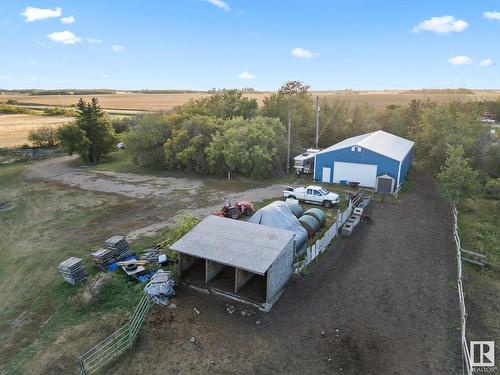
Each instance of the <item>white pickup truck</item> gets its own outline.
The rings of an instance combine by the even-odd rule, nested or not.
[[[286,198],[294,198],[298,200],[307,202],[308,203],[321,204],[327,208],[339,203],[340,199],[339,195],[335,193],[330,192],[324,188],[320,186],[311,185],[306,188],[302,187],[294,188],[290,187],[286,188],[283,192],[283,196]]]

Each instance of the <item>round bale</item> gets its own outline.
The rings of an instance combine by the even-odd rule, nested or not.
[[[291,211],[296,218],[301,218],[299,217],[303,216],[304,212],[303,208],[298,204],[289,204],[289,207]]]
[[[304,215],[298,219],[301,224],[306,230],[308,234],[308,238],[313,238],[316,233],[319,229],[319,224],[317,220],[312,216],[308,215]]]
[[[314,217],[318,222],[320,226],[321,227],[323,227],[325,225],[326,219],[326,215],[321,209],[317,208],[309,208],[304,214],[304,215],[308,215]]]

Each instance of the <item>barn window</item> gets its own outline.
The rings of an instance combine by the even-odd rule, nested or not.
[[[353,152],[355,151],[355,147],[353,145],[351,148],[352,153]]]

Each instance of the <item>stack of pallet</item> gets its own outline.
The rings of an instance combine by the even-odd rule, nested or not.
[[[72,257],[59,264],[59,271],[63,276],[64,280],[72,285],[75,285],[81,282],[87,278],[87,274],[84,267],[83,262],[81,258]]]
[[[102,248],[90,254],[93,261],[97,268],[104,270],[113,262],[114,262],[115,256],[113,251],[108,248]]]
[[[124,236],[118,236],[114,236],[105,241],[108,249],[112,251],[115,259],[117,261],[124,259],[134,254],[130,248]]]

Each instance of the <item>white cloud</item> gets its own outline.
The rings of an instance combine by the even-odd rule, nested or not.
[[[96,38],[88,38],[86,39],[88,43],[94,44],[98,44],[102,43],[102,39]]]
[[[491,66],[493,64],[493,60],[491,58],[487,58],[485,59],[484,59],[479,62],[479,66],[484,67]]]
[[[237,76],[238,79],[249,80],[253,80],[257,78],[257,76],[247,71],[244,71]]]
[[[458,32],[464,31],[469,25],[466,21],[457,19],[453,16],[446,16],[434,17],[423,21],[413,28],[412,32],[417,33],[423,31],[429,31],[437,33],[441,33]]]
[[[484,12],[482,16],[488,19],[493,20],[500,21],[500,12],[494,11],[490,12]]]
[[[64,17],[60,18],[60,21],[64,24],[71,24],[75,22],[75,18],[72,16],[67,16],[69,17]]]
[[[111,47],[114,52],[120,52],[124,50],[124,47],[120,45],[112,45],[112,47]]]
[[[8,75],[0,75],[0,80],[9,80],[10,78],[10,76]]]
[[[223,9],[225,11],[229,11],[230,9],[229,5],[225,1],[219,0],[203,0],[205,1],[213,5],[214,5],[219,8]]]
[[[76,35],[69,31],[64,31],[60,32],[54,32],[46,36],[51,40],[55,42],[64,44],[69,45],[75,44],[81,41],[81,38],[77,37]]]
[[[25,22],[31,22],[40,20],[44,20],[49,18],[60,17],[62,14],[62,9],[58,7],[52,9],[48,9],[38,8],[29,6],[20,14],[25,17]]]
[[[470,57],[461,55],[462,56],[456,56],[449,59],[448,60],[449,63],[453,65],[467,65],[473,63],[473,61]]]
[[[313,53],[312,51],[302,48],[298,47],[293,49],[292,48],[291,55],[293,56],[303,58],[311,58],[318,55],[317,53]]]

